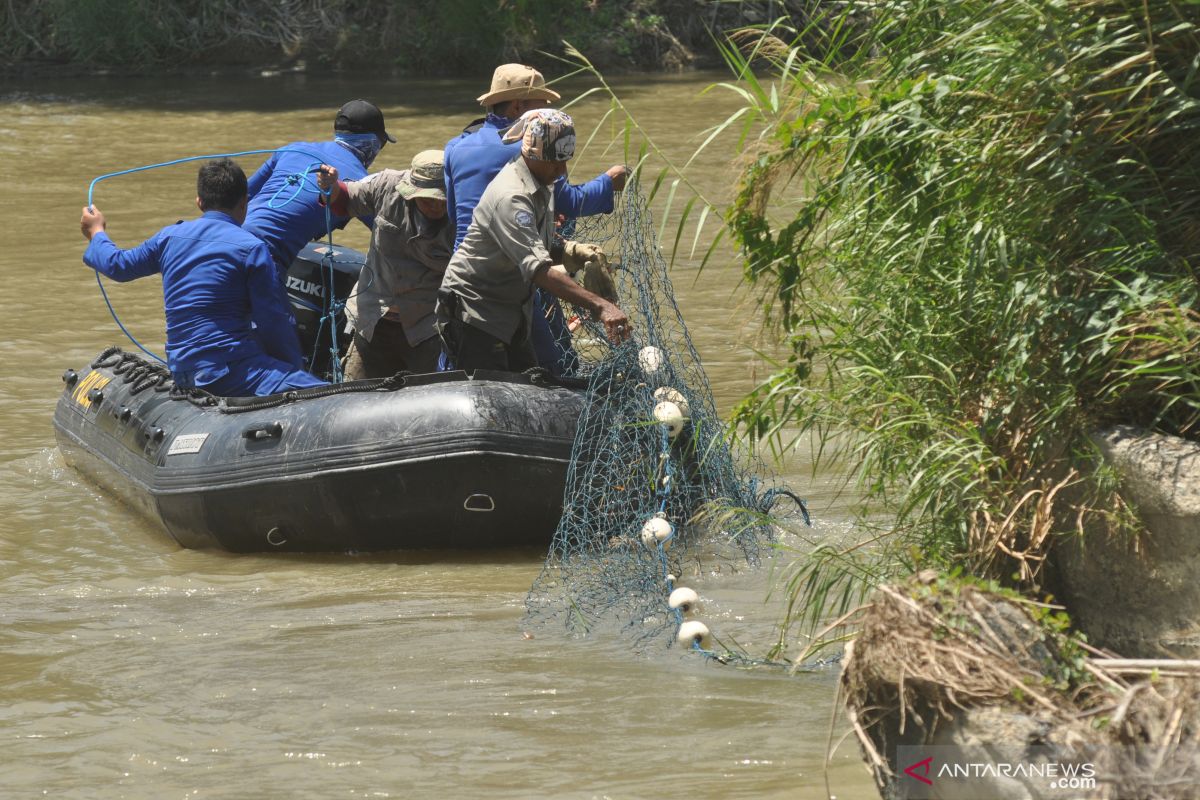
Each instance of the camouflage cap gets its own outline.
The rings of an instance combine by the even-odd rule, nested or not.
[[[556,109],[534,109],[524,113],[520,119],[506,131],[502,141],[506,143],[522,141],[521,154],[531,160],[544,161],[567,161],[573,157],[576,141],[576,136],[572,118],[564,112]]]

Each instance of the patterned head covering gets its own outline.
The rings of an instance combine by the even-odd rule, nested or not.
[[[375,133],[357,133],[335,132],[335,141],[355,154],[364,168],[369,168],[382,148],[383,143]]]
[[[576,137],[572,118],[564,112],[555,109],[543,108],[527,111],[505,134],[502,140],[506,143],[522,141],[521,154],[531,160],[544,161],[568,161],[574,156]]]

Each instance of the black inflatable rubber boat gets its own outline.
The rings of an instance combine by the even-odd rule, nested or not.
[[[582,401],[580,392],[518,373],[452,372],[355,382],[260,398],[219,398],[175,390],[165,369],[113,348],[96,359],[87,371],[68,370],[54,417],[57,442],[68,464],[165,527],[178,544],[191,548],[219,547],[232,551],[359,551],[416,548],[496,547],[549,542],[559,519],[567,467]]]
[[[549,543],[559,519],[567,468],[583,399],[579,388],[545,376],[479,371],[396,376],[254,398],[220,398],[175,387],[164,367],[112,347],[82,370],[68,370],[54,416],[57,443],[69,465],[163,526],[181,546],[236,551],[367,551],[419,548],[484,548]]]

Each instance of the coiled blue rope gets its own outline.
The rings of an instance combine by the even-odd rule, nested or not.
[[[305,178],[325,161],[321,156],[300,148],[282,147],[186,157],[127,169],[101,175],[90,181],[87,194],[87,207],[92,209],[95,186],[101,181],[120,176],[197,161],[273,153],[294,152],[314,158],[315,162],[306,166],[304,171],[290,176],[286,184],[273,195],[268,204],[271,208],[280,208],[291,202],[306,188]],[[101,272],[95,271],[96,281],[110,314],[120,329],[133,344],[144,353],[160,363],[167,363],[164,359],[141,344],[123,324],[114,308],[101,279]],[[335,321],[339,304],[330,299],[321,322],[323,330],[326,316],[331,317],[331,334],[333,341],[331,348],[334,382],[339,384],[342,378],[337,349],[337,335]],[[321,264],[328,272],[329,285],[333,287],[333,234],[332,215],[328,202],[325,206],[326,239],[329,246]],[[288,184],[297,184],[297,189],[280,204],[275,203]],[[318,189],[312,190],[327,197],[329,193]]]

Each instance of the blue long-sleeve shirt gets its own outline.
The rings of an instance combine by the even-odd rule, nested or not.
[[[506,164],[520,155],[521,142],[505,144],[501,139],[501,131],[512,124],[510,120],[490,114],[477,130],[463,133],[447,142],[444,155],[444,170],[448,208],[456,223],[455,250],[465,236],[474,210],[487,186]],[[613,208],[613,180],[605,173],[584,184],[576,185],[569,184],[564,175],[554,185],[554,206],[556,214],[578,217],[612,212]]]
[[[359,180],[368,174],[355,153],[337,142],[324,142],[293,142],[271,155],[248,180],[250,200],[246,219],[242,227],[266,243],[280,271],[279,279],[282,284],[286,279],[286,273],[298,253],[309,242],[327,234],[326,209],[319,202],[315,171],[323,162],[335,166],[342,180]],[[331,215],[330,221],[335,229],[343,229],[352,217]],[[297,175],[304,175],[303,187],[292,182]],[[373,223],[373,217],[360,217],[369,228]]]
[[[234,219],[221,211],[207,211],[199,218],[166,227],[133,249],[120,249],[103,231],[94,235],[82,259],[88,266],[120,283],[161,272],[167,328],[167,361],[171,374],[196,373],[209,376],[222,374],[229,362],[264,353],[302,370],[302,356],[287,295],[276,277],[276,269],[268,249],[260,239],[240,228]]]

